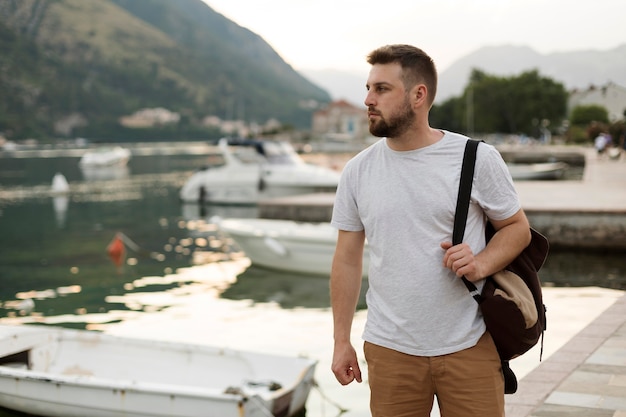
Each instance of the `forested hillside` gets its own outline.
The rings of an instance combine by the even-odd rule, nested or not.
[[[215,12],[201,0],[1,0],[0,6],[0,133],[8,139],[82,136],[102,140],[134,136],[184,140],[208,134],[200,122],[207,116],[214,115],[224,119],[239,119],[261,123],[274,118],[287,125],[308,127],[315,104],[330,101],[328,93],[304,78],[283,61],[262,38]],[[182,115],[177,125],[141,131],[120,127],[119,118],[142,109],[162,107]]]

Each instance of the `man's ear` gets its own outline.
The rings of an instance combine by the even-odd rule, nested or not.
[[[427,88],[425,84],[416,84],[412,90],[411,96],[412,100],[412,104],[419,106],[423,105],[427,101],[428,93]]]

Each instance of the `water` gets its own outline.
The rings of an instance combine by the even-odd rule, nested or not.
[[[180,149],[178,154],[133,157],[126,171],[104,173],[107,180],[88,178],[78,169],[78,156],[43,158],[0,158],[0,322],[45,323],[70,327],[98,329],[120,334],[243,347],[288,354],[306,354],[320,359],[318,374],[329,401],[317,392],[311,395],[309,415],[313,417],[335,416],[339,412],[333,401],[350,410],[346,417],[363,417],[368,414],[366,385],[341,387],[333,381],[328,371],[332,348],[332,321],[330,317],[327,278],[315,276],[298,276],[250,267],[233,244],[221,236],[209,219],[214,215],[225,217],[256,217],[255,207],[200,207],[179,204],[177,192],[192,171],[206,164],[206,157]],[[621,255],[552,253],[541,273],[546,287],[592,287],[626,290],[626,263]],[[107,253],[107,246],[119,232],[128,243],[125,261],[119,269]],[[53,196],[48,192],[55,172],[63,172],[73,189],[69,197]],[[366,311],[360,310],[355,318],[354,339],[359,339]],[[11,411],[0,411],[0,416],[17,416]],[[362,295],[359,307],[365,308]]]

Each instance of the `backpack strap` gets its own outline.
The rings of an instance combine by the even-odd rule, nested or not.
[[[453,238],[453,246],[462,243],[467,221],[470,199],[474,173],[477,148],[480,141],[468,139],[465,148],[463,161],[461,171],[457,203],[454,221]],[[464,277],[462,277],[463,282],[474,299],[480,304],[483,299],[480,293],[475,285]]]

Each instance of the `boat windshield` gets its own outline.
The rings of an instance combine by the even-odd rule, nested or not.
[[[296,165],[304,163],[289,143],[274,141],[251,141],[240,143],[234,143],[229,146],[229,153],[243,164],[253,164],[268,163],[272,165]]]
[[[265,142],[263,148],[267,161],[271,164],[276,164],[291,165],[298,164],[302,161],[300,159],[293,149],[289,144],[282,142]]]

